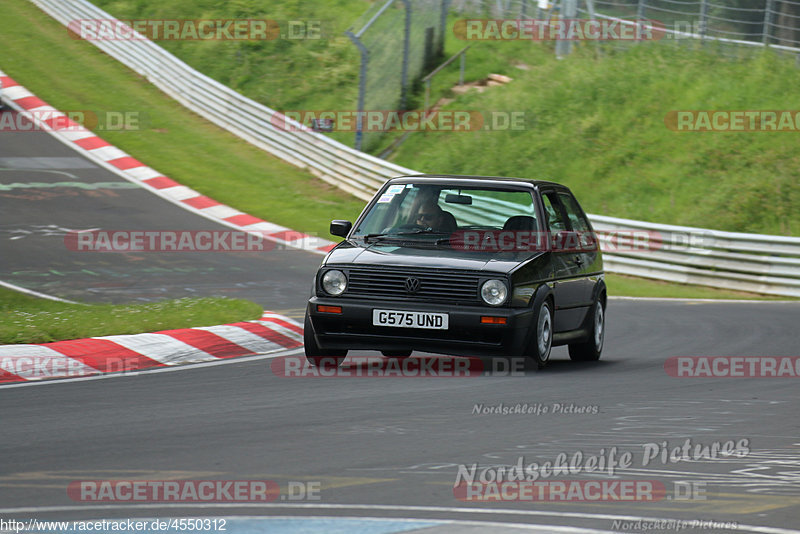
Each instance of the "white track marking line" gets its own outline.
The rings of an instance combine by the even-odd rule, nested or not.
[[[19,292],[40,298],[61,302],[71,304],[83,304],[80,303],[57,297],[32,290],[28,289],[6,282],[0,280],[0,286]]]

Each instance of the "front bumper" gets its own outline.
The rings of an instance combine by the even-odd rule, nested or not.
[[[318,345],[325,349],[370,350],[413,350],[463,356],[520,356],[525,353],[533,312],[530,308],[493,308],[481,306],[449,306],[440,304],[399,302],[391,300],[372,300],[319,297],[315,296],[309,300],[307,309]],[[372,313],[373,309],[446,313],[449,317],[449,328],[445,330],[373,326]],[[481,323],[481,316],[505,317],[507,321],[505,325]],[[341,306],[342,314],[317,312],[318,305]]]

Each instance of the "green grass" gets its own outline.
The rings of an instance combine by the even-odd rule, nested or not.
[[[0,344],[39,343],[107,335],[130,334],[182,328],[216,325],[256,319],[260,317],[262,309],[258,304],[242,299],[212,298],[189,298],[134,305],[100,305],[72,304],[36,298],[0,287]]]
[[[713,299],[778,300],[795,300],[789,297],[770,296],[752,293],[718,289],[710,287],[681,284],[647,279],[610,273],[606,273],[606,283],[609,296],[648,297],[673,298],[700,298]]]
[[[125,111],[142,113],[149,123],[146,128],[136,131],[100,131],[102,137],[173,179],[219,201],[269,221],[312,234],[328,237],[328,225],[332,218],[355,218],[363,207],[363,202],[248,144],[191,113],[151,85],[144,79],[110,58],[88,42],[70,38],[65,28],[25,0],[4,0],[0,23],[0,48],[3,52],[2,69],[49,103],[62,110]]]

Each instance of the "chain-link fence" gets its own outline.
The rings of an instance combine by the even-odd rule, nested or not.
[[[431,70],[443,52],[448,0],[390,0],[376,4],[359,18],[345,33],[359,49],[361,56],[358,111],[405,109],[411,89],[424,72]],[[366,131],[359,114],[354,148],[361,150],[368,150],[377,144],[382,133]]]
[[[446,34],[448,12],[461,16],[494,19],[528,19],[549,20],[564,18],[620,19],[624,21],[650,20],[663,29],[663,39],[673,41],[714,41],[722,44],[745,45],[751,49],[766,46],[797,54],[800,62],[800,0],[472,0],[389,0],[376,4],[360,17],[346,33],[361,52],[358,111],[407,109],[411,90],[424,73],[431,71],[441,57]],[[356,126],[355,149],[370,150],[378,144],[383,132],[366,129],[359,113]],[[557,41],[556,52],[559,56],[569,53],[571,40]],[[613,41],[616,46],[624,46],[624,41]]]
[[[550,1],[526,0],[453,0],[452,9],[461,14],[480,15],[498,18],[527,18],[546,19],[552,15],[567,16],[569,11],[576,8],[576,14],[583,18],[615,18],[627,20],[655,20],[666,29],[666,39],[695,39],[716,41],[730,44],[771,46],[777,49],[800,53],[800,0],[554,0]]]
[[[800,1],[789,0],[594,0],[596,14],[628,19],[649,19],[659,21],[669,30],[685,36],[744,44],[776,45],[780,47],[797,48],[800,53]],[[588,14],[588,9],[579,9],[583,14]]]

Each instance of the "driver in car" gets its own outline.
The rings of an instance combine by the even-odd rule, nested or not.
[[[444,213],[441,207],[436,202],[429,202],[422,205],[419,209],[416,220],[417,225],[437,231],[442,229]]]

